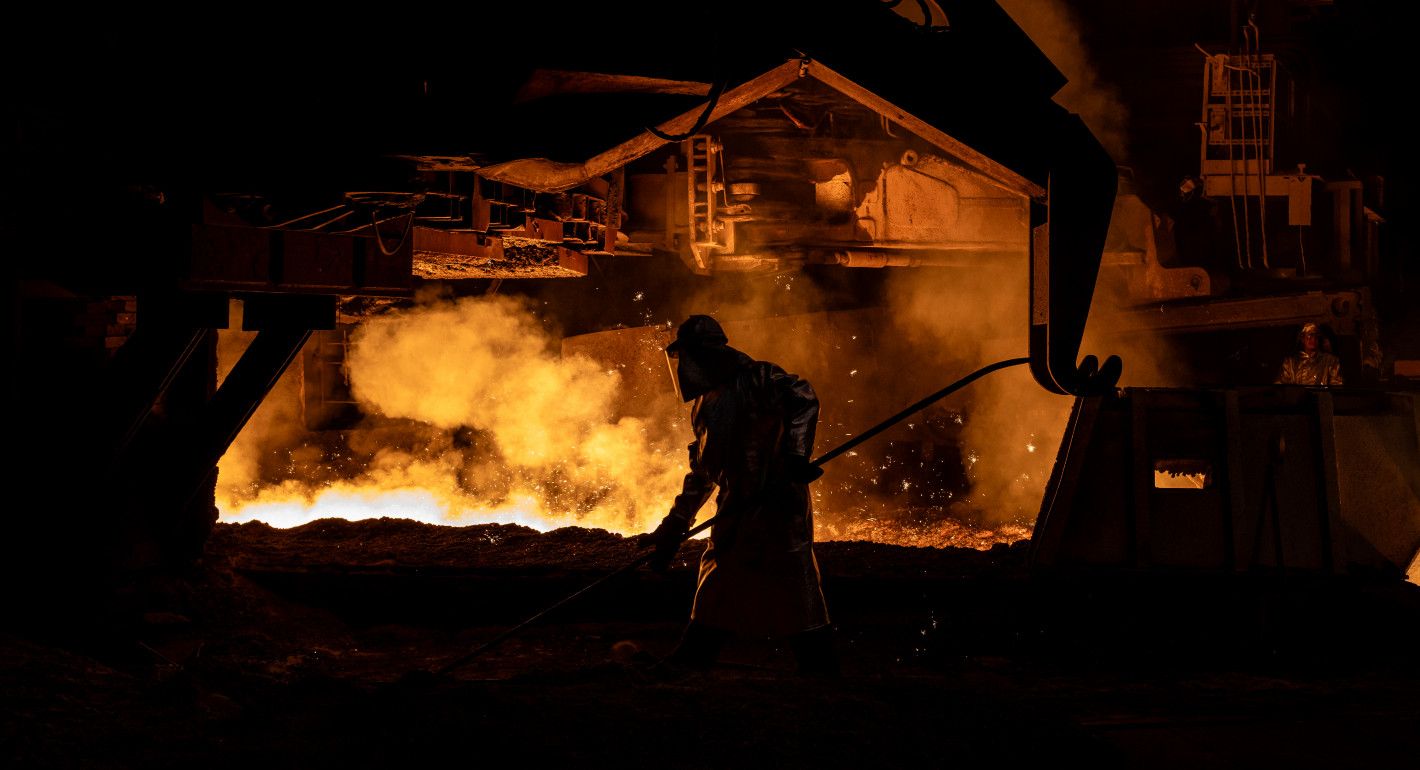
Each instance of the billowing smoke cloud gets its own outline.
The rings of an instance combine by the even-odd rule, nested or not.
[[[261,520],[289,526],[325,516],[352,518],[395,515],[448,525],[511,520],[543,528],[573,524],[630,532],[647,530],[658,522],[676,491],[684,471],[684,438],[668,436],[676,421],[668,415],[619,416],[614,407],[622,375],[583,356],[559,356],[558,340],[524,304],[511,298],[484,297],[455,300],[426,297],[413,307],[366,320],[352,335],[347,361],[352,391],[370,419],[346,437],[292,436],[274,419],[255,419],[222,463],[219,502],[227,521]],[[261,457],[289,457],[293,451],[314,454],[310,461],[285,469],[259,462]],[[267,482],[255,490],[247,482],[254,475]]]
[[[689,410],[671,394],[661,350],[672,332],[667,324],[560,339],[524,301],[498,297],[452,299],[430,296],[410,308],[367,319],[353,334],[347,361],[353,391],[369,418],[354,431],[307,432],[298,414],[300,372],[289,372],[221,463],[218,500],[226,521],[261,520],[288,526],[323,517],[399,516],[437,523],[519,522],[545,529],[565,525],[596,526],[627,533],[651,529],[665,512],[684,472]],[[840,312],[808,312],[832,300],[808,275],[766,277],[695,297],[684,312],[711,312],[722,318],[733,344],[758,358],[775,361],[815,383],[823,402],[817,450],[820,454],[909,403],[982,365],[1026,353],[1025,260],[991,270],[915,269],[890,272],[883,307]],[[821,537],[869,539],[915,545],[987,545],[1028,536],[1072,400],[1048,393],[1019,368],[994,374],[835,462],[814,489]],[[1099,331],[1092,320],[1086,352],[1124,354],[1126,382],[1161,385],[1167,362],[1155,344],[1133,344]],[[964,490],[939,474],[958,461],[956,454],[933,466],[926,450],[954,444],[967,479]],[[228,332],[221,349],[228,366],[244,340]]]
[[[416,420],[444,430],[471,428],[478,432],[459,472],[472,493],[532,494],[548,501],[550,514],[581,523],[632,531],[655,525],[678,489],[683,472],[683,440],[671,439],[669,415],[619,416],[617,402],[623,374],[580,355],[561,356],[558,341],[520,301],[502,296],[438,302],[364,323],[353,338],[348,364],[355,397],[384,416]]]
[[[946,384],[947,374],[960,375],[998,360],[1026,355],[1028,284],[1024,259],[1020,264],[973,272],[923,269],[895,273],[890,288],[890,320],[899,333],[901,348],[884,354],[915,363],[903,371],[928,372],[941,381],[932,386],[923,375],[914,377],[922,394]],[[962,458],[971,486],[962,510],[990,522],[1027,524],[1035,519],[1074,399],[1050,393],[1036,383],[1025,366],[993,373],[952,397],[945,405],[960,410],[965,419],[960,435]],[[1166,341],[1154,335],[1111,328],[1109,324],[1122,317],[1113,311],[1130,300],[1104,281],[1096,289],[1080,355],[1120,355],[1125,364],[1120,386],[1165,386],[1185,383],[1186,376]]]
[[[618,375],[585,358],[561,359],[542,325],[513,299],[494,297],[435,303],[410,312],[378,317],[358,327],[347,359],[353,395],[386,416],[416,420],[446,430],[468,427],[488,432],[505,461],[521,467],[542,467],[574,456],[592,434],[608,427],[602,423],[614,394]]]
[[[288,373],[220,464],[219,503],[225,521],[261,520],[288,526],[327,516],[357,518],[390,515],[448,524],[516,522],[544,528],[573,524],[629,533],[653,528],[678,490],[690,434],[687,407],[672,396],[661,350],[673,332],[671,323],[561,339],[527,302],[505,297],[449,298],[430,294],[406,309],[368,318],[353,332],[347,362],[352,389],[369,418],[355,431],[308,432],[301,423],[298,370]],[[905,405],[990,362],[1025,355],[1028,283],[1024,259],[989,269],[909,268],[888,272],[882,307],[824,313],[837,299],[808,273],[717,280],[677,313],[706,312],[721,318],[734,345],[757,358],[772,360],[812,381],[823,399],[817,453],[824,452]],[[914,545],[988,545],[1029,535],[1072,401],[1041,389],[1023,367],[993,374],[835,462],[814,489],[820,538],[870,539]],[[1117,282],[1100,284],[1083,352],[1125,357],[1124,384],[1159,385],[1175,382],[1170,355],[1158,342],[1101,327],[1119,300],[1106,289]],[[228,366],[243,345],[243,334],[224,333],[220,359]]]
[[[922,382],[923,393],[942,386],[949,380],[996,361],[1027,354],[1027,284],[1024,260],[1019,264],[988,270],[915,270],[894,274],[890,289],[891,319],[908,351],[898,353],[945,380],[932,387]],[[965,418],[960,437],[963,463],[972,486],[963,506],[993,522],[1031,522],[1036,513],[1072,400],[1041,389],[1024,367],[995,372],[954,396],[948,405],[963,412]]]
[[[999,4],[1046,55],[1069,81],[1055,97],[1056,102],[1080,116],[1117,163],[1127,162],[1126,144],[1128,112],[1115,88],[1101,81],[1081,40],[1078,22],[1063,0],[998,0]]]

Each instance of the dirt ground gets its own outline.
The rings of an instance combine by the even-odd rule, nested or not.
[[[1030,761],[1128,767],[1323,767],[1410,763],[1420,756],[1420,589],[1405,583],[1258,578],[1220,583],[1031,575],[1024,542],[983,551],[839,542],[817,546],[844,672],[837,678],[801,678],[780,641],[748,638],[732,643],[721,666],[708,672],[669,671],[650,665],[674,645],[692,595],[696,543],[663,576],[641,570],[616,581],[447,675],[429,674],[531,613],[636,556],[629,540],[599,530],[567,529],[544,533],[506,524],[449,529],[396,520],[326,521],[287,531],[256,524],[218,526],[201,569],[184,578],[150,576],[122,586],[105,621],[79,632],[40,634],[24,628],[0,635],[0,760],[8,767],[363,767],[454,762],[461,766],[802,767],[1012,766]]]

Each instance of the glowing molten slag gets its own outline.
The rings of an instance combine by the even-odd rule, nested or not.
[[[271,490],[259,494],[257,499],[228,508],[219,505],[221,520],[230,523],[262,522],[277,528],[291,528],[326,518],[336,518],[354,521],[386,517],[409,519],[429,524],[459,526],[488,523],[518,524],[542,531],[581,523],[572,517],[556,517],[545,512],[540,502],[529,496],[521,496],[494,507],[484,507],[472,502],[451,499],[429,489],[402,489],[384,490],[337,483],[311,497],[290,496]]]

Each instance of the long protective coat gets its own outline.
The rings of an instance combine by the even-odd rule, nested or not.
[[[743,634],[787,635],[824,626],[829,622],[813,547],[812,509],[807,484],[789,479],[785,471],[786,456],[811,456],[818,413],[818,400],[810,384],[771,363],[754,361],[740,353],[733,376],[726,384],[696,399],[692,408],[692,425],[696,439],[689,447],[689,470],[669,515],[689,525],[717,485],[717,517],[700,565],[698,586],[691,617],[697,623]]]

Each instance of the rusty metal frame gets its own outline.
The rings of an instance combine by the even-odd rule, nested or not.
[[[901,108],[884,99],[816,60],[805,58],[791,60],[723,93],[705,121],[711,123],[759,100],[802,78],[811,78],[911,131],[958,161],[970,172],[997,188],[1038,201],[1045,201],[1045,189]],[[634,138],[594,156],[583,163],[557,163],[543,159],[522,159],[480,168],[478,172],[486,178],[545,192],[561,192],[618,169],[670,143],[647,130]],[[673,135],[684,133],[694,127],[704,111],[703,106],[698,106],[656,126],[661,133]]]
[[[815,79],[913,133],[945,152],[975,175],[999,189],[1042,202],[1048,197],[1045,189],[917,117],[868,90],[816,60],[810,60],[805,63],[806,75]]]
[[[523,159],[484,167],[478,170],[483,177],[543,192],[561,192],[618,169],[668,144],[665,140],[646,130],[632,139],[596,155],[582,163],[557,163],[543,159]],[[707,122],[713,122],[769,95],[805,75],[804,62],[791,60],[723,93],[708,117]],[[665,134],[681,134],[694,127],[704,111],[703,106],[698,106],[655,127]]]
[[[1346,319],[1335,312],[1339,302],[1356,302],[1357,292],[1349,290],[1332,292],[1312,292],[1308,294],[1213,301],[1203,304],[1152,304],[1134,309],[1118,311],[1104,317],[1112,331],[1105,336],[1148,330],[1159,332],[1193,332],[1214,330],[1293,326],[1309,321],[1325,320],[1334,326],[1343,324]]]

